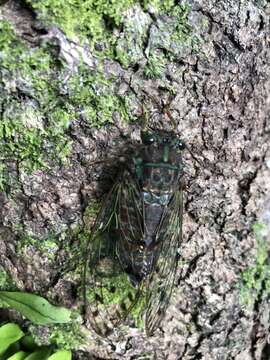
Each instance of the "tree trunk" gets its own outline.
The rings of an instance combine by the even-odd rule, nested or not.
[[[83,263],[81,242],[86,241],[101,198],[110,189],[114,175],[120,170],[122,152],[138,141],[143,120],[125,121],[120,101],[127,101],[125,110],[129,118],[138,119],[144,105],[150,127],[171,129],[181,136],[191,150],[185,152],[186,188],[184,199],[183,236],[180,262],[174,291],[165,317],[154,336],[148,337],[139,329],[128,329],[124,335],[118,332],[105,340],[91,334],[86,346],[74,346],[74,359],[99,359],[264,360],[270,359],[270,284],[269,280],[270,218],[270,69],[270,7],[267,1],[213,1],[191,0],[188,4],[172,5],[170,9],[179,7],[182,13],[178,17],[170,10],[155,10],[154,5],[143,8],[142,1],[131,5],[123,12],[119,27],[115,25],[111,37],[116,39],[116,55],[100,60],[95,49],[104,45],[101,40],[94,49],[84,45],[82,40],[68,35],[60,24],[46,23],[46,15],[34,6],[38,1],[9,1],[1,5],[1,22],[8,21],[25,48],[18,56],[21,63],[22,55],[41,49],[56,61],[49,73],[40,62],[42,54],[35,65],[27,64],[28,68],[48,75],[48,84],[37,86],[37,76],[19,72],[1,57],[1,121],[19,119],[35,138],[25,135],[19,125],[14,124],[13,135],[7,135],[7,125],[0,139],[2,191],[0,195],[0,274],[9,274],[12,279],[3,287],[38,293],[54,302],[68,307],[79,306],[80,269]],[[81,107],[92,96],[73,98],[70,80],[81,76],[81,71],[101,71],[101,75],[108,79],[113,102],[111,114],[105,120],[110,94],[105,88],[106,103],[102,105],[103,87],[94,102],[96,122],[91,119],[92,113]],[[169,106],[174,120],[161,113],[153,96]],[[1,320],[20,319],[11,311],[1,311]],[[100,85],[96,78],[80,84],[87,90],[93,81]],[[67,143],[70,147],[68,154],[62,154]],[[2,52],[9,42],[1,40]],[[48,89],[54,94],[45,102]],[[111,160],[103,163],[91,164],[102,159]],[[10,52],[14,64],[17,54]],[[42,329],[36,326],[35,333],[42,333]],[[39,161],[47,165],[36,166]]]

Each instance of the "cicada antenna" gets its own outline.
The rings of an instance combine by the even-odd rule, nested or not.
[[[88,166],[92,166],[98,164],[100,164],[112,161],[114,159],[109,158],[111,159],[105,159],[93,161],[87,164]]]
[[[128,156],[128,153],[126,153],[122,154],[119,158],[119,156],[112,157],[107,159],[96,160],[88,163],[87,166],[93,166],[99,164],[114,162],[115,162],[116,158],[120,163],[125,162],[125,157]]]
[[[161,105],[160,101],[155,95],[147,93],[143,88],[142,91],[144,95],[143,103],[146,104],[145,98],[149,98],[153,101],[152,102],[156,104],[160,112],[164,113],[167,115],[171,122],[174,128],[175,131],[177,127],[177,123],[170,110],[169,107],[172,102],[174,98],[172,95],[168,102],[164,104],[162,99],[162,103]],[[186,143],[185,147],[190,154],[193,159],[204,169],[204,165],[201,160],[198,159],[193,153],[190,148]],[[142,112],[144,116],[145,121],[143,125],[143,131],[145,131],[147,127],[151,129],[148,124],[149,118],[145,117],[146,111],[145,112],[145,107],[143,104],[142,108]]]
[[[174,98],[171,98],[168,102],[164,104],[163,100],[161,100],[162,104],[161,104],[159,100],[155,95],[150,94],[146,93],[143,89],[144,94],[152,100],[152,102],[156,104],[160,112],[166,114],[170,120],[174,128],[175,131],[177,126],[177,125],[175,120],[170,111],[169,107]]]
[[[204,165],[201,161],[202,160],[200,160],[194,155],[189,146],[185,143],[185,147],[188,151],[193,159],[194,159],[203,169]]]
[[[148,126],[149,117],[145,114],[147,114],[147,111],[144,109],[146,109],[144,105],[141,106],[142,111],[143,121],[142,127],[142,131],[146,131]]]
[[[158,100],[153,96],[148,94],[143,90],[142,90],[144,94],[142,99],[143,105],[141,106],[142,110],[143,117],[144,121],[143,124],[142,131],[147,131],[147,129],[149,129],[153,130],[149,123],[151,120],[153,116],[153,113],[150,117],[149,114],[149,112],[147,110],[147,105],[146,107],[147,102],[146,99],[147,97],[152,99],[153,100],[154,98],[154,102],[158,105],[159,109],[161,108],[159,102],[158,104]]]
[[[165,109],[165,113],[168,117],[172,123],[174,127],[174,130],[176,130],[177,126],[177,124],[169,109],[167,107],[167,109],[165,108],[169,105],[167,103],[164,108]]]

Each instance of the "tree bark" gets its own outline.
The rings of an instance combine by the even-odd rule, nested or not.
[[[115,92],[122,97],[132,95],[132,115],[140,115],[144,95],[148,113],[152,115],[148,122],[151,127],[174,129],[188,145],[194,155],[204,165],[200,167],[187,150],[185,154],[187,187],[184,202],[183,235],[180,266],[171,303],[160,328],[153,337],[147,338],[142,331],[131,329],[124,336],[118,333],[107,339],[92,338],[87,349],[73,352],[76,359],[106,359],[257,360],[270,360],[269,316],[270,312],[269,260],[270,238],[270,68],[270,6],[266,1],[192,0],[188,17],[189,25],[198,42],[196,48],[185,41],[181,48],[166,49],[164,28],[170,21],[169,17],[145,11],[138,5],[128,10],[124,23],[130,18],[146,19],[144,24],[147,37],[143,45],[142,58],[126,69],[115,60],[105,60],[104,73],[117,75],[114,85]],[[8,177],[17,179],[0,196],[0,242],[1,270],[11,274],[16,287],[22,290],[38,293],[66,306],[78,305],[79,276],[69,277],[75,268],[78,254],[69,255],[69,250],[79,245],[80,240],[76,235],[76,227],[88,221],[85,211],[88,205],[97,200],[110,189],[112,176],[118,172],[119,161],[114,161],[113,165],[100,164],[89,166],[95,160],[121,157],[121,151],[139,140],[140,122],[127,123],[120,121],[121,115],[115,111],[112,124],[96,129],[88,125],[82,117],[79,121],[71,121],[66,133],[73,143],[68,166],[53,166],[48,170],[39,170],[29,174],[20,171],[18,164],[8,161]],[[69,39],[56,27],[52,26],[42,30],[37,26],[35,12],[24,4],[9,0],[2,7],[2,17],[12,22],[18,36],[31,48],[37,48],[45,41],[49,44],[57,44],[55,56],[68,64],[70,71],[74,71],[81,56],[85,65],[93,69],[98,61],[88,49]],[[146,78],[144,68],[148,55],[157,50],[165,54],[172,51],[171,60],[166,61],[163,78]],[[56,244],[52,257],[44,255],[36,243],[18,250],[18,244],[26,233],[41,242],[53,233]],[[176,122],[176,126],[163,114],[157,114],[159,109],[147,94],[154,95],[165,102],[169,101],[169,88],[173,90],[174,97],[170,104],[170,110]],[[26,102],[32,99],[28,91],[17,84],[17,95]],[[256,237],[252,229],[253,223],[262,224]],[[125,25],[119,35],[125,37]],[[247,271],[255,275],[247,280]],[[264,254],[261,262],[260,251]]]

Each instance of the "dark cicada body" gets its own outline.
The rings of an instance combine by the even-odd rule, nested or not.
[[[85,282],[89,289],[86,293],[88,319],[95,330],[104,336],[128,316],[136,321],[136,317],[143,315],[145,319],[145,328],[148,335],[152,334],[160,322],[168,304],[173,286],[178,259],[178,251],[181,240],[182,210],[183,165],[181,154],[185,144],[172,132],[157,131],[142,134],[142,144],[137,150],[127,167],[119,177],[108,196],[104,206],[98,215],[88,250],[91,261],[87,261]]]

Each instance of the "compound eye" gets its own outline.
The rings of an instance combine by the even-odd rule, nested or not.
[[[149,133],[142,133],[142,141],[144,145],[150,145],[154,143],[155,141],[156,140],[154,135]]]
[[[185,143],[181,140],[180,139],[177,143],[177,148],[180,150],[184,150],[185,148]]]

